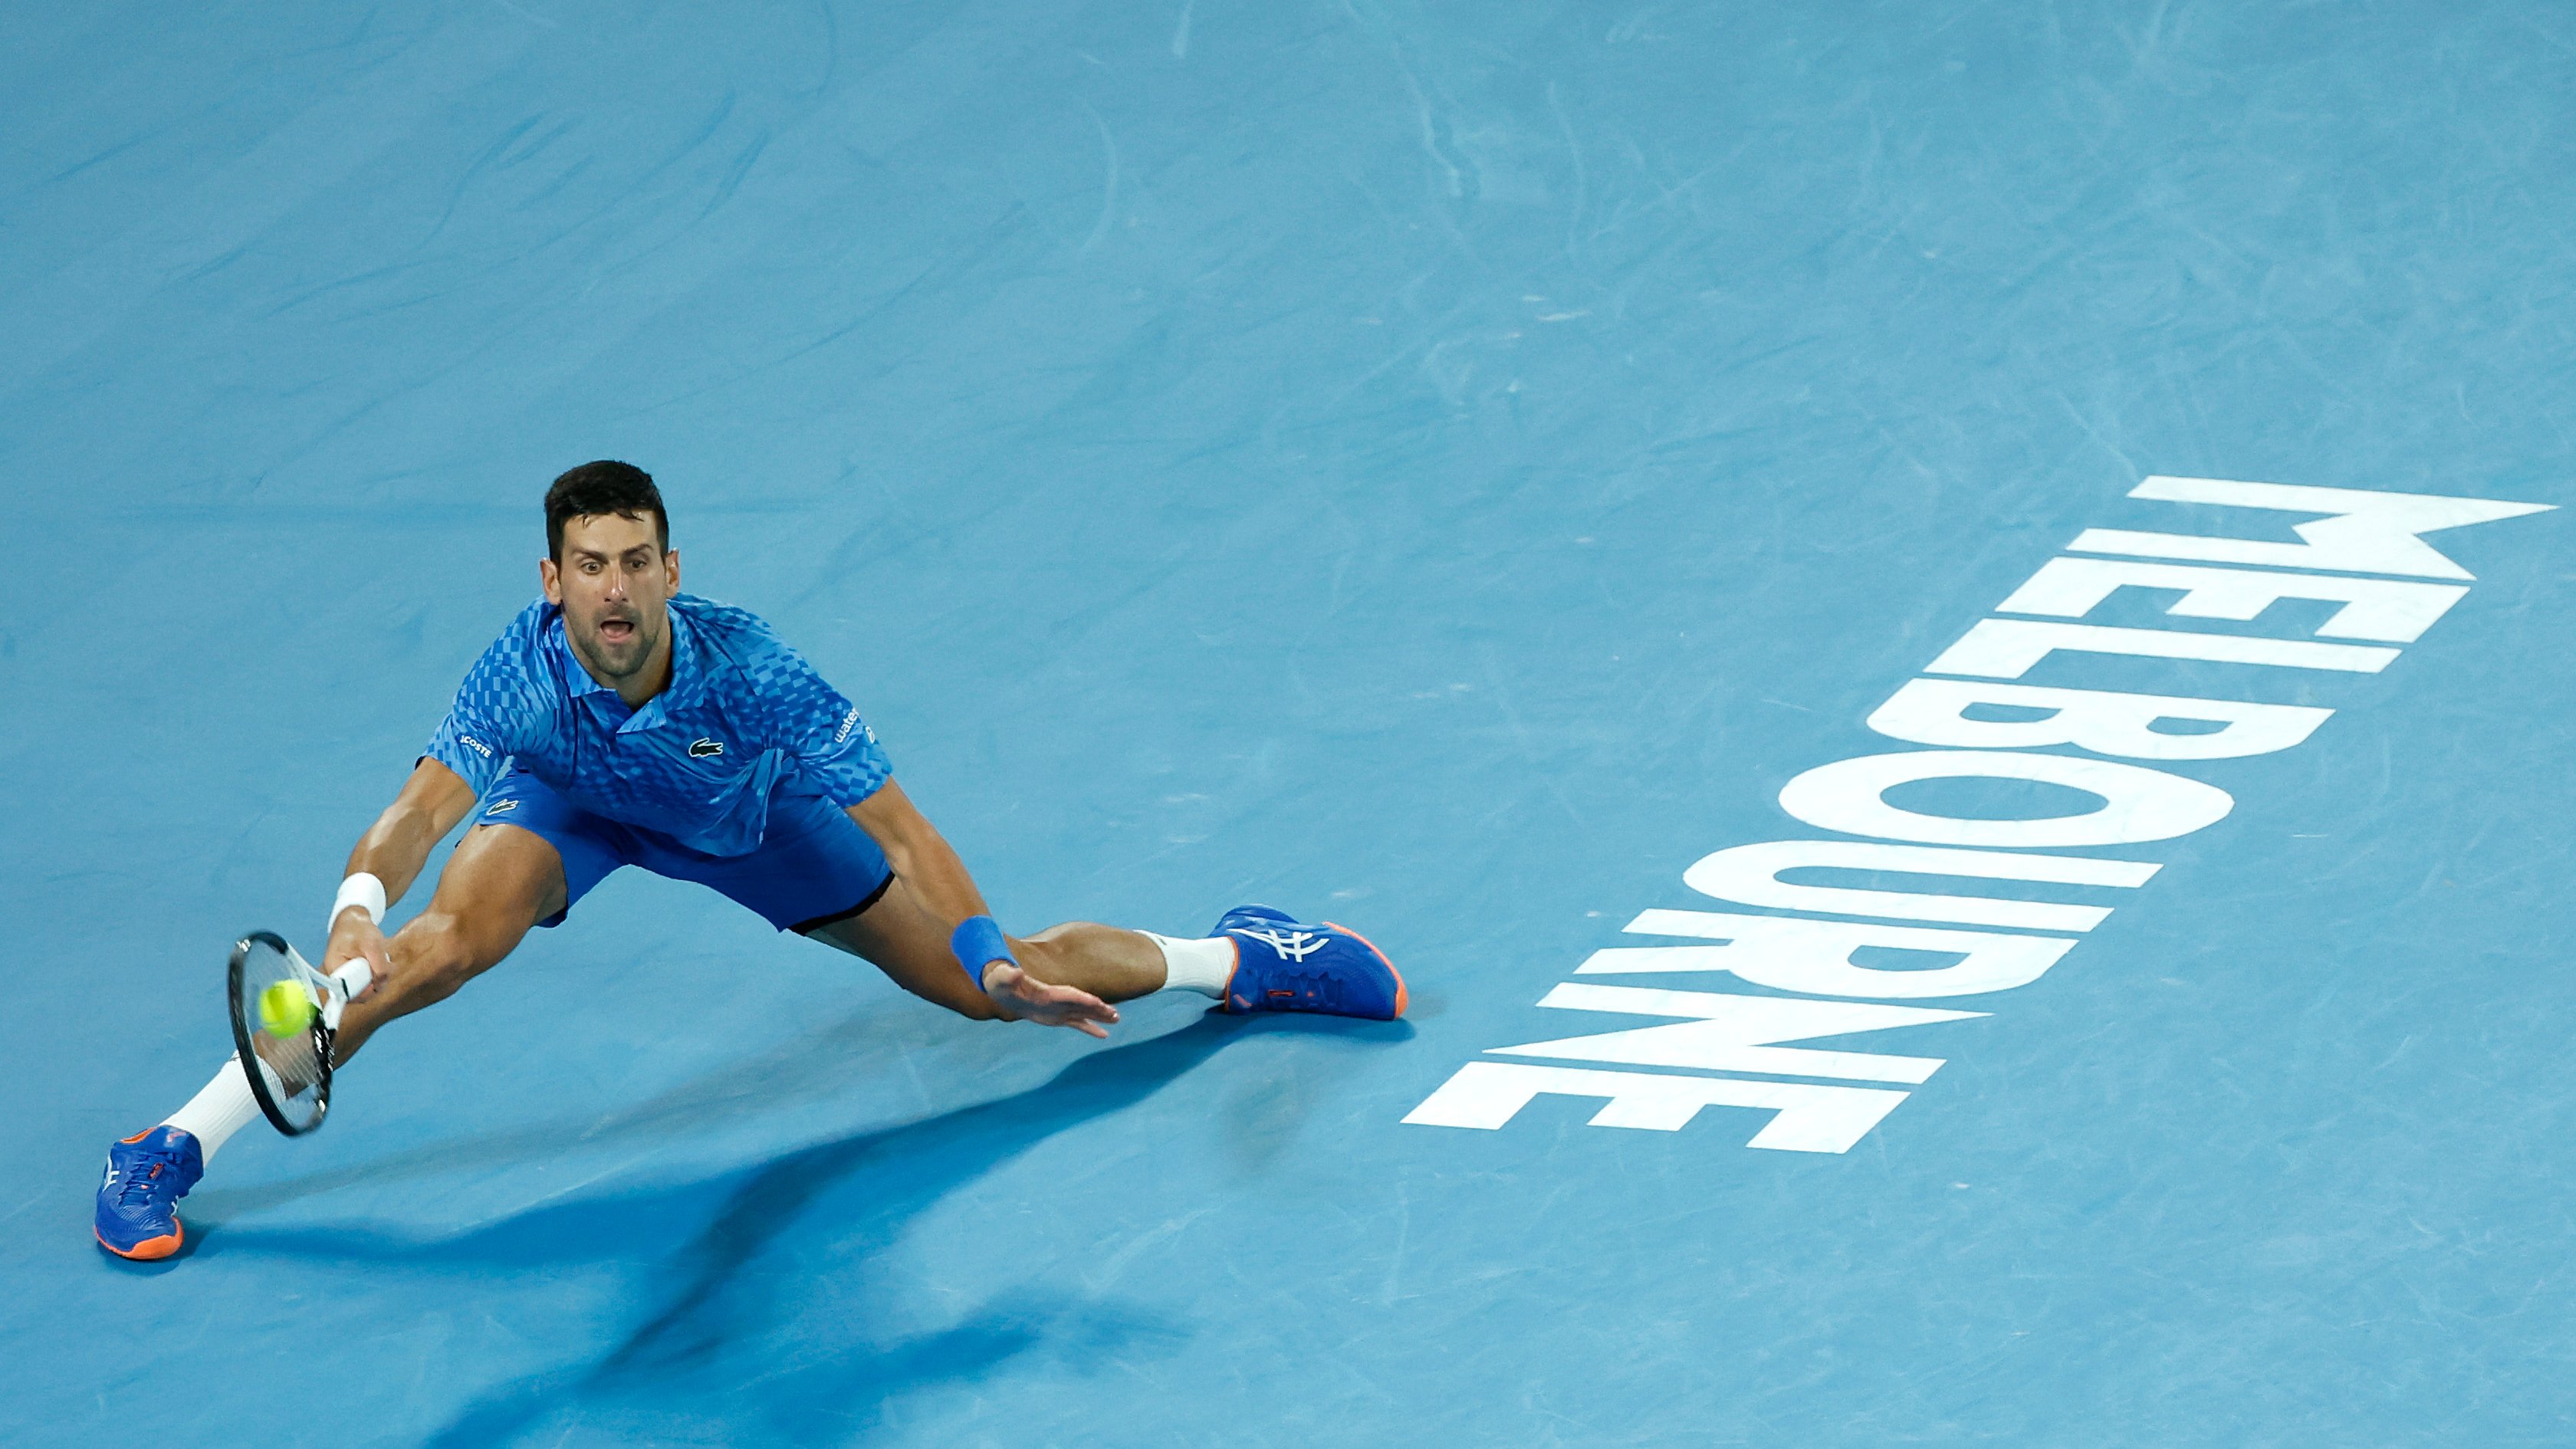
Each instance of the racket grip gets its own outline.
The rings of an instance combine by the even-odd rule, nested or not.
[[[342,1015],[350,1001],[364,992],[372,982],[372,968],[362,956],[343,963],[327,975],[332,988],[321,1001],[321,1017],[326,1028],[337,1032]]]
[[[347,997],[354,998],[364,993],[373,982],[372,968],[364,957],[353,957],[330,972],[331,978],[340,983]]]

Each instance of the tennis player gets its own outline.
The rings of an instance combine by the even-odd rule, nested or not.
[[[657,485],[631,464],[600,460],[563,473],[545,496],[549,556],[539,565],[544,599],[526,608],[476,663],[398,796],[354,848],[331,913],[324,969],[364,956],[375,981],[344,1013],[334,1059],[344,1063],[385,1023],[438,1002],[505,958],[532,926],[555,926],[605,876],[624,864],[713,887],[775,925],[868,959],[906,990],[975,1020],[1029,1021],[1105,1037],[1119,1002],[1166,989],[1203,993],[1231,1012],[1304,1011],[1393,1020],[1406,1008],[1406,986],[1384,955],[1354,932],[1258,906],[1237,907],[1205,938],[1177,938],[1074,921],[1019,938],[1004,934],[956,852],[906,797],[861,713],[755,615],[686,594]],[[168,1257],[185,1241],[175,1208],[223,1144],[260,1112],[237,1058],[165,1122],[112,1145],[97,1202],[96,1238],[109,1251],[135,1260]],[[439,877],[429,905],[388,939],[383,914],[420,876],[433,846],[470,814],[474,820]]]

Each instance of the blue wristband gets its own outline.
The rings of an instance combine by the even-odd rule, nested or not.
[[[951,949],[980,994],[984,991],[983,972],[993,961],[1007,961],[1017,964],[1002,930],[990,915],[979,915],[966,920],[956,927],[951,938]]]

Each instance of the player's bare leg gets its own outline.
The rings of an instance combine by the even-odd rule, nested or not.
[[[950,948],[951,925],[930,910],[906,880],[897,876],[877,903],[858,915],[814,928],[809,935],[872,962],[907,991],[973,1019],[992,1020],[1003,1016],[989,997],[977,989]],[[1008,939],[1022,970],[1040,982],[1070,988],[1111,1004],[1165,990],[1170,974],[1164,951],[1145,933],[1085,922],[1059,924],[1029,937]],[[1102,1020],[1116,1022],[1114,1009]]]
[[[565,877],[558,849],[537,834],[510,824],[484,824],[468,830],[442,872],[430,904],[386,942],[390,970],[371,992],[347,1007],[336,1039],[334,1065],[345,1064],[382,1024],[444,1000],[476,976],[502,961],[536,923],[564,908]]]
[[[1119,1017],[1112,1004],[1172,988],[1199,992],[1233,1011],[1306,1011],[1387,1019],[1403,1014],[1405,985],[1380,951],[1344,927],[1306,925],[1267,907],[1245,906],[1228,913],[1209,937],[1177,938],[1086,922],[1063,923],[1027,937],[1007,937],[1012,956],[1043,999],[1033,1003],[1023,988],[989,996],[961,964],[951,942],[949,924],[898,874],[879,902],[854,916],[814,928],[808,934],[871,961],[906,990],[976,1020],[1017,1017],[1103,1034]]]

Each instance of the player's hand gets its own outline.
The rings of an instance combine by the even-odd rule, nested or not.
[[[1031,1021],[1043,1025],[1072,1027],[1096,1038],[1107,1038],[1107,1026],[1120,1020],[1115,1008],[1092,994],[1071,987],[1049,984],[1028,976],[1020,967],[1007,961],[995,961],[986,968],[985,983],[987,994],[1006,1018]]]
[[[325,949],[322,970],[328,975],[348,960],[364,957],[373,976],[368,988],[352,999],[362,1001],[382,987],[387,980],[391,970],[384,937],[379,926],[359,907],[351,906],[340,913]]]

